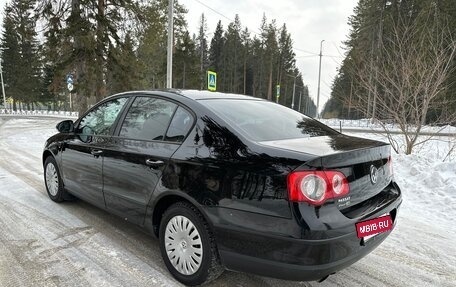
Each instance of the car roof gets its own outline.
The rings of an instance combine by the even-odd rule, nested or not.
[[[194,100],[215,99],[234,99],[255,100],[261,100],[263,99],[253,97],[251,96],[236,94],[229,93],[213,92],[209,91],[193,90],[177,90],[181,93],[180,94],[184,96]]]
[[[192,100],[220,99],[229,99],[252,100],[262,100],[264,99],[244,95],[227,93],[215,92],[200,90],[195,90],[173,89],[156,89],[152,90],[136,91],[131,91],[114,95],[112,97],[116,96],[125,95],[135,95],[139,93],[149,94],[151,95],[155,94],[160,95],[173,94],[178,96],[182,96]]]

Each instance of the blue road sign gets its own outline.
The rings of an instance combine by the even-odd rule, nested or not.
[[[208,90],[211,91],[216,91],[216,80],[217,74],[215,72],[211,71],[207,71],[208,77]]]
[[[74,83],[73,79],[73,75],[71,74],[67,74],[66,79],[67,84],[72,84]]]

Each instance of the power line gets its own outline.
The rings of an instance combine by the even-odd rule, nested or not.
[[[306,55],[296,56],[296,59],[301,58],[315,57],[320,56],[318,54],[316,55]]]
[[[324,80],[321,81],[331,90],[332,90],[331,84],[330,86],[325,80]]]
[[[331,41],[331,42],[338,52],[341,58],[345,58],[345,56],[340,52],[339,47],[338,48],[334,41]]]
[[[298,48],[294,47],[295,50],[303,52],[309,54],[316,56],[319,56],[319,54],[314,52],[312,52]]]
[[[333,62],[339,66],[341,66],[341,63],[337,61],[332,57],[329,57]]]
[[[212,8],[206,4],[198,0],[193,0],[195,1],[209,9],[215,13],[219,15],[232,22],[234,22],[234,20],[226,16],[220,12],[219,12],[216,10]]]
[[[213,12],[226,19],[232,22],[234,22],[234,20],[215,9],[206,4],[199,0],[193,0],[195,1]],[[296,50],[301,52],[306,53],[310,55],[317,56],[320,54],[313,52],[298,48],[294,47],[292,47]],[[244,26],[247,28],[253,33],[261,36],[261,33],[255,29],[256,30],[248,28],[250,27]]]
[[[344,56],[340,56],[330,55],[322,55],[324,56],[332,58],[346,58]]]

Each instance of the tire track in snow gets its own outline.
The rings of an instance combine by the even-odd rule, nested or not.
[[[148,264],[124,248],[128,243],[120,242],[124,245],[120,245],[114,240],[105,234],[105,229],[113,228],[111,224],[104,228],[87,225],[66,211],[64,206],[56,204],[40,194],[31,192],[27,186],[21,188],[19,180],[11,176],[14,182],[9,184],[18,188],[14,193],[9,192],[2,188],[0,192],[0,225],[7,227],[2,229],[0,240],[3,247],[9,251],[11,257],[16,259],[9,269],[24,271],[26,276],[20,276],[21,280],[5,286],[141,286],[145,285],[156,286],[169,286],[178,285],[168,276],[163,276],[163,268]],[[0,282],[10,282],[14,279],[0,276]],[[72,271],[79,270],[80,276]],[[2,261],[2,270],[4,265]]]
[[[33,148],[29,151],[25,151],[23,146],[15,144],[15,133],[21,132],[33,134],[42,131],[48,134],[58,120],[40,119],[33,121],[18,121],[23,125],[19,132],[13,121],[0,119],[0,203],[0,286],[180,286],[168,273],[162,261],[157,241],[146,235],[130,224],[82,201],[56,204],[47,198],[42,177],[41,156],[40,150]],[[456,249],[451,240],[451,236],[438,229],[421,230],[420,220],[400,211],[398,225],[394,232],[372,253],[353,265],[330,277],[322,283],[285,281],[228,271],[208,286],[316,286],[321,287],[346,286],[455,286],[456,278]],[[31,269],[22,268],[21,263],[29,261],[41,263]],[[35,144],[41,147],[42,143],[37,141]],[[7,186],[11,181],[15,182],[11,186]],[[445,242],[450,242],[444,249]],[[445,262],[450,262],[447,267]]]
[[[0,226],[2,226],[0,241],[0,286],[149,286],[171,286],[178,285],[165,270],[161,260],[147,262],[140,256],[150,238],[135,230],[134,234],[125,234],[117,229],[116,225],[126,225],[121,220],[83,202],[57,204],[47,199],[42,176],[40,155],[23,155],[20,146],[11,145],[6,139],[14,129],[5,124],[0,129]],[[133,242],[135,237],[139,238],[136,243],[144,248],[137,248]],[[158,245],[155,251],[160,259]],[[22,188],[28,190],[19,192]],[[136,255],[130,251],[135,250]],[[144,238],[149,239],[145,243]]]

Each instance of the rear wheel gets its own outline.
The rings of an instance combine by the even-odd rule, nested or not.
[[[44,166],[44,174],[45,184],[47,191],[48,195],[52,200],[56,202],[60,202],[64,201],[67,196],[68,196],[64,190],[63,184],[58,167],[55,160],[52,156],[46,158]]]
[[[172,275],[179,281],[184,284],[192,286],[209,282],[215,279],[223,273],[223,268],[220,263],[214,237],[207,223],[203,217],[193,205],[185,202],[178,202],[168,208],[165,212],[161,221],[159,237],[161,253],[166,266]]]

